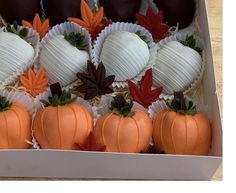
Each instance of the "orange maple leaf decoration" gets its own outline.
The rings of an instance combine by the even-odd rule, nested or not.
[[[40,37],[41,40],[46,34],[49,30],[49,19],[46,19],[42,22],[40,18],[39,14],[36,14],[35,16],[32,25],[30,22],[23,20],[22,19],[22,24],[23,26],[31,28],[35,30],[39,33]]]
[[[110,21],[105,21],[107,22],[103,23],[104,10],[103,7],[100,7],[98,11],[94,13],[93,12],[85,1],[86,0],[81,0],[81,12],[82,20],[77,18],[72,17],[68,17],[68,21],[73,22],[78,24],[87,30],[91,35],[93,40],[94,39],[95,39],[98,34],[102,29],[111,23]]]
[[[46,86],[48,83],[49,79],[45,77],[45,70],[46,69],[42,68],[36,73],[30,68],[28,71],[26,76],[22,75],[21,77],[20,75],[20,81],[23,87],[25,87],[26,91],[34,97],[35,97],[41,93],[45,92],[46,90]]]

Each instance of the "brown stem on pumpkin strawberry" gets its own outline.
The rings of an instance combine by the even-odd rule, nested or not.
[[[49,96],[48,101],[42,100],[41,101],[44,105],[44,107],[52,106],[54,107],[59,106],[63,106],[68,104],[74,102],[76,98],[72,98],[71,91],[65,91],[67,90],[62,91],[61,85],[59,83],[55,83],[55,84],[50,85],[50,89],[52,94],[52,97],[50,97]]]
[[[183,92],[174,92],[174,98],[171,102],[167,102],[168,107],[174,111],[181,114],[186,115],[190,115],[194,116],[197,113],[196,106],[194,106],[193,102],[184,97],[184,96]]]
[[[180,104],[180,110],[184,111],[185,109],[186,111],[185,102],[185,98],[183,92],[174,92],[174,98],[175,100],[179,100]]]
[[[9,101],[8,101],[6,97],[4,97],[0,96],[0,112],[6,111],[7,110],[11,107],[12,103]]]
[[[52,96],[58,95],[56,96],[61,96],[62,92],[62,89],[60,83],[57,82],[57,83],[50,85],[50,90],[52,94]]]
[[[112,101],[111,106],[111,108],[112,112],[120,116],[129,117],[133,116],[134,114],[134,112],[132,110],[133,105],[133,101],[131,100],[125,100],[124,96],[120,94],[115,97],[114,96],[114,101]]]

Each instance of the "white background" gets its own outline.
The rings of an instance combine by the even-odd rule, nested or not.
[[[212,193],[225,192],[235,192],[236,188],[236,147],[236,105],[236,63],[236,8],[236,1],[232,0],[224,0],[223,21],[224,47],[223,56],[224,60],[223,65],[223,120],[224,152],[223,175],[223,182],[152,182],[148,181],[144,182],[122,182],[118,181],[114,182],[104,182],[100,181],[94,182],[61,182],[63,181],[55,182],[0,182],[0,193],[11,192],[17,193],[24,192],[37,193],[52,192],[50,193],[65,192],[69,193],[76,192],[80,193],[87,192],[91,192],[96,193],[100,192],[104,193],[108,192],[110,193],[143,192],[147,193],[160,192],[169,193],[167,192],[176,193],[180,192],[182,193],[186,192],[191,193],[203,193],[208,192]]]

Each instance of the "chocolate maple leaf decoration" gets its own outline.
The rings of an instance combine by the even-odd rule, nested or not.
[[[90,151],[105,152],[106,150],[106,146],[96,147],[95,142],[95,137],[93,133],[94,132],[91,132],[88,137],[85,143],[86,144],[81,145],[83,144],[75,143],[76,147],[77,145],[78,150],[83,151]]]
[[[78,24],[82,27],[86,29],[90,33],[93,40],[94,40],[103,29],[110,24],[111,24],[111,21],[109,20],[104,20],[104,11],[103,7],[101,7],[95,12],[92,11],[89,6],[85,0],[81,0],[81,15],[82,19],[71,17],[68,18],[68,21],[73,22]]]
[[[49,19],[44,19],[46,20],[42,21],[38,13],[36,13],[34,18],[33,23],[27,22],[29,21],[22,20],[22,24],[23,26],[31,28],[35,30],[39,33],[40,37],[41,40],[46,34],[49,30]]]
[[[114,75],[106,77],[106,70],[102,62],[101,61],[97,68],[95,66],[92,62],[88,61],[87,69],[88,73],[88,74],[81,73],[77,73],[77,77],[83,82],[83,84],[77,87],[76,90],[77,91],[83,93],[85,93],[85,95],[84,99],[87,100],[93,99],[95,97],[99,95],[108,94],[113,92],[113,90],[111,87],[111,86],[115,79],[115,77]]]
[[[44,68],[42,68],[36,73],[30,68],[27,73],[26,75],[21,75],[19,79],[22,85],[26,90],[26,91],[34,97],[35,97],[40,94],[46,91],[46,87],[48,83],[49,79],[46,77],[45,73],[46,73]]]
[[[152,75],[152,69],[150,69],[146,71],[145,76],[143,76],[141,81],[139,85],[137,85],[131,81],[128,81],[128,83],[131,95],[134,101],[135,101],[142,105],[146,108],[151,105],[151,103],[157,99],[160,95],[163,89],[162,87],[157,88],[153,90],[152,89],[153,78]]]
[[[143,15],[138,13],[137,12],[136,17],[138,24],[146,28],[152,35],[155,40],[159,41],[165,38],[167,33],[170,28],[171,27],[163,23],[163,15],[162,11],[159,11],[156,15],[154,12],[151,6],[150,5],[146,13],[146,16]]]

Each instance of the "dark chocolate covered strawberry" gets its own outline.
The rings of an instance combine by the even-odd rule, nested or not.
[[[178,22],[179,24],[179,29],[182,29],[190,25],[194,17],[195,11],[195,0],[154,0],[154,1],[158,8],[162,10],[164,15],[164,21],[168,23],[168,25],[172,26],[176,26]]]
[[[49,18],[50,22],[51,25],[55,25],[66,21],[68,17],[72,17],[81,18],[80,4],[81,0],[44,0],[44,7],[47,18]]]
[[[103,6],[105,10],[105,13],[112,21],[117,22],[134,22],[136,21],[135,16],[136,13],[140,11],[139,10],[141,5],[141,0],[99,0],[101,6]]]
[[[32,21],[36,13],[40,13],[40,0],[0,0],[0,14],[7,22],[12,23],[16,20],[19,24],[22,20]]]

